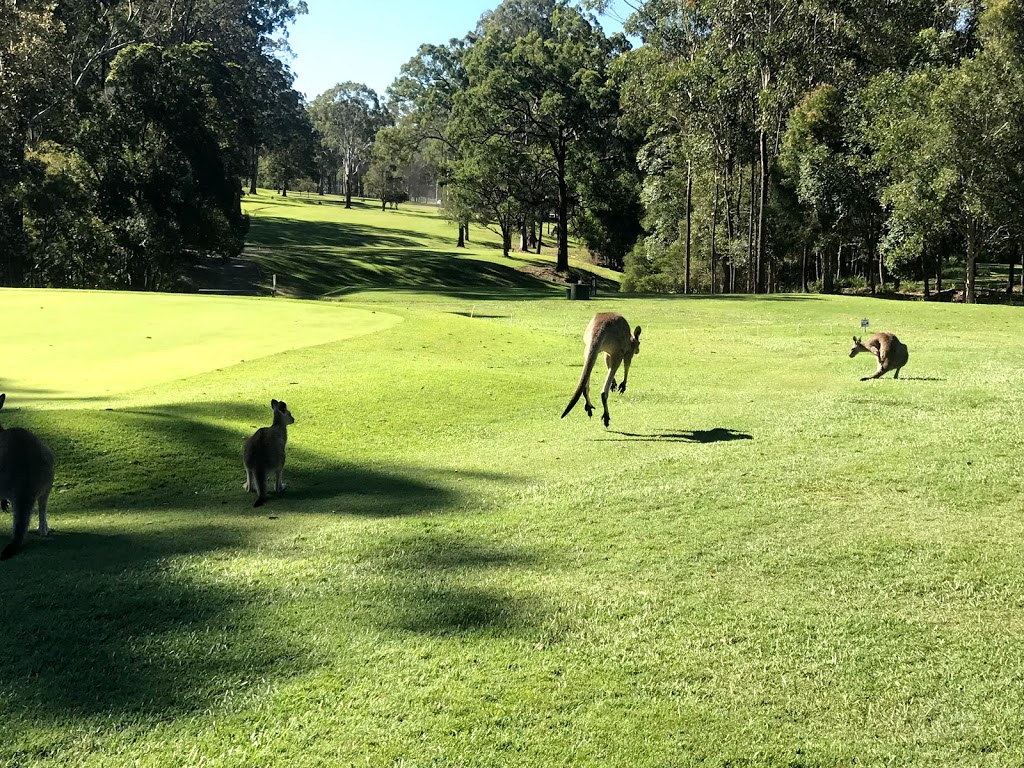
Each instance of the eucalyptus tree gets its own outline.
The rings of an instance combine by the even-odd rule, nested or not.
[[[351,82],[339,83],[313,100],[310,110],[310,115],[323,143],[337,159],[346,198],[345,207],[350,208],[355,184],[366,169],[372,157],[372,149],[377,132],[392,123],[392,115],[382,104],[376,92],[364,84]]]
[[[456,100],[456,114],[464,118],[473,111],[479,146],[514,145],[520,148],[515,162],[542,161],[538,153],[545,154],[556,192],[555,209],[558,231],[556,270],[568,271],[568,233],[570,209],[578,196],[574,175],[607,147],[617,117],[617,90],[608,75],[611,62],[629,46],[623,36],[606,37],[595,20],[564,0],[507,0],[482,18],[478,31],[481,37],[464,58],[470,86]]]

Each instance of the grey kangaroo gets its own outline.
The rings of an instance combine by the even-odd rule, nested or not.
[[[5,511],[8,507],[8,499],[13,510],[13,539],[0,553],[0,561],[9,559],[19,552],[24,542],[29,525],[32,510],[38,501],[39,519],[39,535],[44,536],[48,535],[47,507],[54,476],[54,457],[52,452],[34,433],[22,428],[4,429],[0,426],[0,499],[4,499],[0,505]],[[6,395],[0,393],[0,410],[5,403]]]
[[[271,404],[274,416],[272,426],[260,428],[244,442],[243,461],[246,471],[246,480],[244,487],[247,492],[256,491],[259,495],[253,507],[261,507],[266,502],[267,474],[272,471],[276,476],[275,491],[280,492],[285,488],[282,479],[287,439],[287,426],[295,422],[285,402],[272,399]]]
[[[900,370],[908,363],[909,353],[905,344],[901,343],[895,335],[887,332],[880,332],[871,337],[866,343],[862,343],[861,339],[854,337],[849,357],[854,357],[861,352],[868,352],[876,357],[878,366],[876,372],[870,376],[862,377],[861,381],[879,378],[889,371],[894,369],[894,379],[898,379]]]
[[[583,370],[577,387],[561,418],[565,417],[573,408],[582,395],[585,400],[585,407],[588,417],[592,416],[594,409],[589,396],[590,378],[600,353],[604,353],[608,373],[601,393],[603,408],[603,424],[608,427],[610,419],[607,401],[609,390],[616,388],[615,376],[620,364],[624,366],[623,378],[617,389],[621,393],[625,392],[629,370],[632,358],[639,353],[641,328],[637,326],[632,332],[627,321],[618,313],[598,313],[591,320],[584,333],[585,351]]]

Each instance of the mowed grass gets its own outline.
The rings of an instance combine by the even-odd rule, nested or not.
[[[352,209],[344,209],[344,197],[295,194],[285,197],[266,190],[243,199],[243,210],[252,217],[247,255],[259,264],[267,281],[276,273],[281,294],[295,296],[339,295],[360,288],[415,288],[464,295],[468,292],[513,288],[539,296],[550,292],[555,238],[542,232],[544,245],[541,255],[512,251],[507,259],[502,254],[499,237],[493,230],[473,224],[465,248],[457,248],[457,226],[441,217],[436,206],[408,203],[382,211],[377,200],[354,199]],[[570,241],[570,266],[576,271],[598,275],[605,287],[617,289],[618,273],[581,261],[578,247]]]
[[[843,298],[633,298],[604,294],[592,302],[567,302],[556,293],[490,289],[461,297],[442,290],[350,291],[338,302],[198,297],[128,297],[62,292],[0,292],[5,308],[27,296],[52,310],[46,335],[75,365],[41,365],[12,333],[3,341],[8,402],[0,423],[37,430],[60,458],[48,541],[31,535],[25,551],[0,569],[0,765],[744,766],[931,765],[1021,765],[1024,604],[1020,310]],[[609,430],[577,409],[560,421],[580,371],[582,329],[597,310],[618,310],[645,330],[625,395],[612,394]],[[270,418],[269,398],[285,399],[293,413],[284,491],[257,511],[242,490],[241,440]],[[847,352],[862,318],[899,334],[911,350],[902,380],[858,381],[874,364]],[[125,385],[131,350],[180,349],[175,320],[209,330],[197,349],[203,365],[176,376],[170,365]],[[216,341],[217,330],[237,317],[266,345],[262,357]],[[157,316],[164,335],[132,338]],[[281,334],[285,317],[315,329]],[[94,354],[80,354],[85,316]],[[157,354],[136,367],[159,367]]]

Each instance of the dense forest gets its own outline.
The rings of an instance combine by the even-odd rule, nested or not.
[[[306,104],[292,88],[284,33],[305,4],[286,0],[166,0],[51,3],[3,0],[0,6],[0,278],[4,284],[168,289],[197,254],[237,254],[247,231],[239,202],[244,188],[271,187],[377,197],[384,204],[409,199],[439,200],[464,244],[471,222],[500,231],[506,251],[554,246],[559,271],[568,271],[568,239],[575,236],[600,263],[624,270],[624,290],[675,292],[875,291],[910,283],[928,293],[950,293],[951,275],[968,303],[977,300],[977,264],[1001,264],[1011,293],[1024,255],[1024,13],[1021,0],[839,0],[633,0],[624,35],[605,35],[594,14],[604,11],[602,0],[504,0],[463,38],[420,46],[385,94],[346,80]]]

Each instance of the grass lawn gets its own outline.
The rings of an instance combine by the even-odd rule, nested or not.
[[[0,291],[0,303],[19,318],[42,312],[39,336],[4,338],[4,426],[29,426],[49,442],[59,460],[48,541],[30,535],[25,551],[0,567],[0,766],[431,766],[1019,766],[1024,760],[1024,554],[1021,315],[1015,307],[943,305],[838,297],[636,298],[604,293],[597,302],[566,302],[555,289],[472,278],[463,293],[410,276],[403,290],[361,290],[330,282],[351,269],[357,244],[287,244],[290,262],[324,248],[302,292],[344,293],[334,302],[33,291]],[[609,430],[578,408],[559,421],[580,372],[583,327],[597,310],[618,310],[645,330],[625,395],[611,395]],[[283,492],[257,511],[242,490],[241,440],[270,418],[270,398],[285,399],[294,416]],[[846,356],[862,317],[898,333],[911,352],[900,380],[857,381],[874,368],[870,358]],[[432,230],[410,214],[409,239],[431,243]]]

